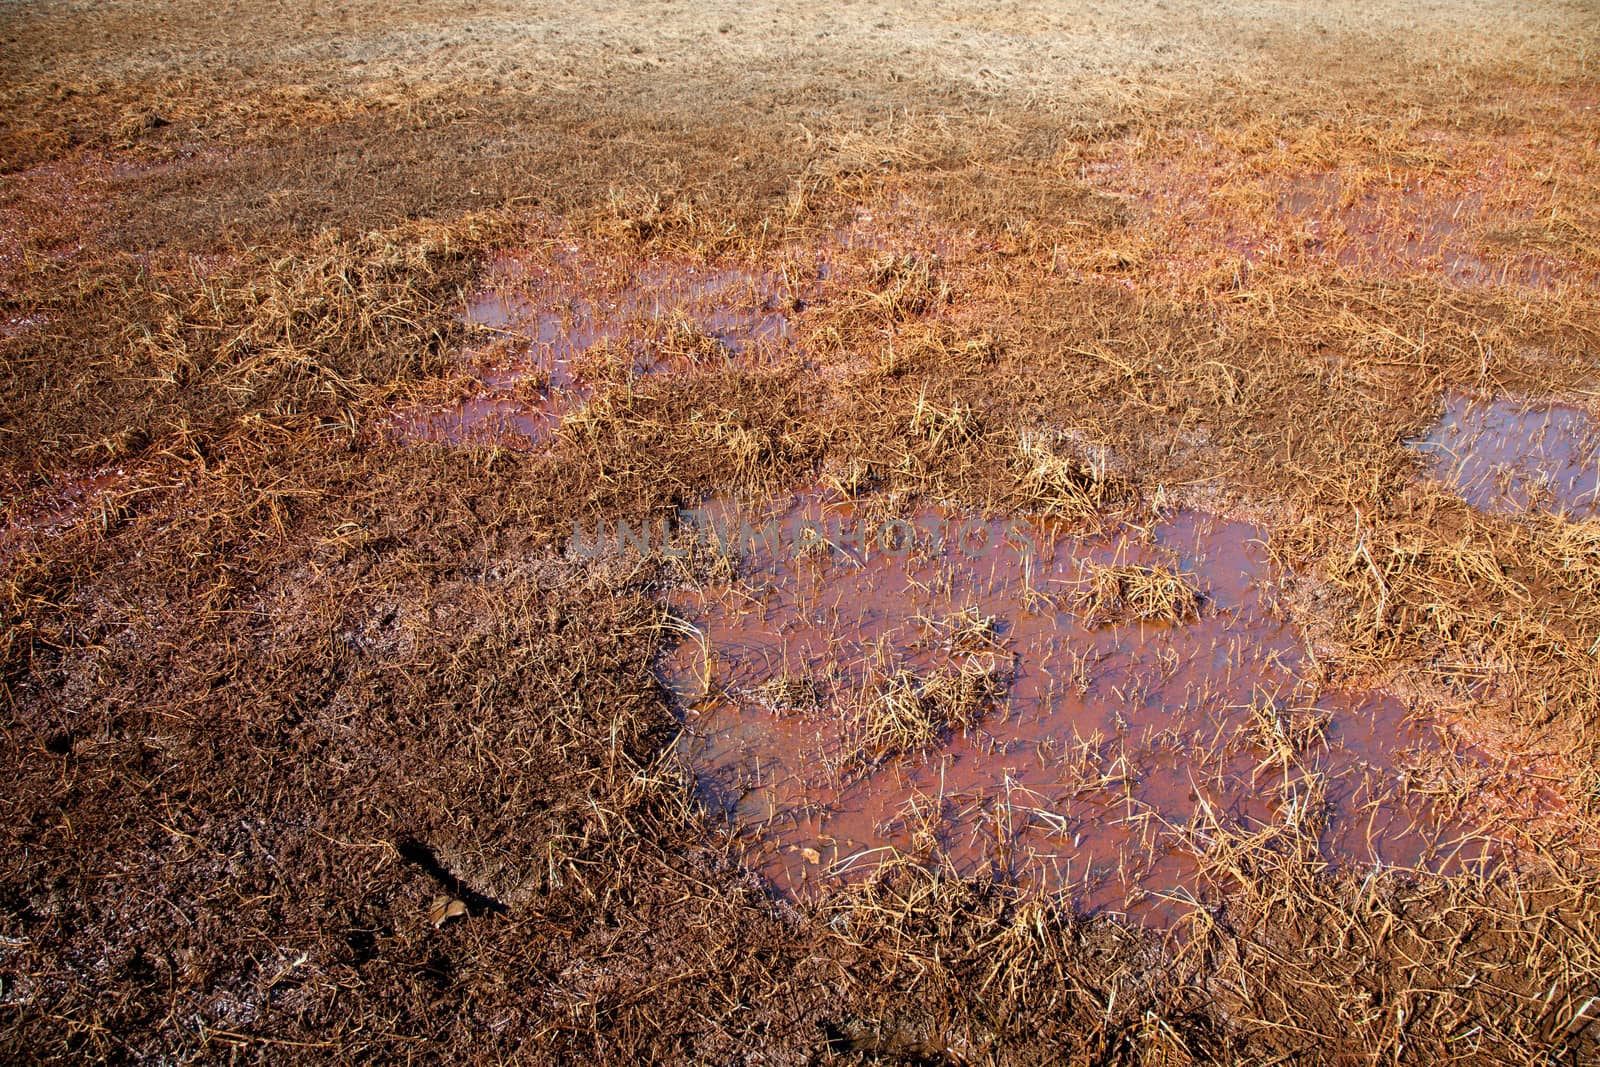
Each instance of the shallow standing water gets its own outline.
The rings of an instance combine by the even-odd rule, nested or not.
[[[1525,403],[1503,398],[1480,400],[1461,393],[1450,393],[1442,420],[1412,447],[1426,459],[1430,475],[1454,489],[1467,503],[1484,510],[1513,513],[1540,507],[1582,519],[1600,514],[1600,434],[1593,419],[1580,408],[1555,403]]]
[[[679,594],[674,609],[697,633],[677,646],[662,673],[686,712],[682,747],[707,802],[745,830],[759,871],[791,895],[862,875],[901,853],[969,875],[987,874],[1043,891],[1067,890],[1088,908],[1122,909],[1157,923],[1183,909],[1176,896],[1201,891],[1197,859],[1216,823],[1287,844],[1298,832],[1330,861],[1446,867],[1469,832],[1406,788],[1407,767],[1435,744],[1435,734],[1392,697],[1318,689],[1298,637],[1273,609],[1274,582],[1256,527],[1178,512],[1147,529],[1123,526],[1090,533],[926,509],[898,518],[809,493],[754,517],[723,507],[719,533],[778,520],[778,537],[734,536],[747,553],[739,579]],[[1000,681],[998,696],[972,726],[947,730],[925,748],[884,753],[861,747],[864,717],[892,692],[929,691],[962,675]],[[1098,566],[1164,567],[1185,575],[1203,594],[1200,611],[1186,621],[1088,625],[1076,598]]]
[[[804,281],[728,264],[701,264],[662,260],[615,262],[589,259],[570,249],[545,249],[522,256],[501,256],[492,267],[486,285],[468,300],[462,320],[474,328],[479,344],[464,354],[474,388],[462,398],[400,412],[397,420],[402,437],[451,442],[531,444],[547,440],[565,414],[583,405],[599,381],[615,377],[700,370],[756,362],[768,351],[781,350],[792,337],[788,311],[795,305],[794,289]]]

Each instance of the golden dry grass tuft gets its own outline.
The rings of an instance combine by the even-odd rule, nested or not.
[[[1003,698],[1009,677],[1000,664],[989,658],[972,657],[922,676],[904,669],[894,671],[858,698],[854,707],[846,709],[849,763],[858,769],[876,766],[898,756],[918,752],[933,746],[951,732],[959,732],[974,725]]]
[[[1018,474],[1018,495],[1029,509],[1046,514],[1058,514],[1075,519],[1089,518],[1133,496],[1133,489],[1121,478],[1111,472],[1109,451],[1055,435],[1026,432],[1019,437],[1015,452],[1015,468]]]
[[[1197,617],[1203,605],[1203,597],[1183,575],[1167,568],[1138,565],[1091,565],[1075,596],[1076,607],[1091,628],[1132,621],[1180,623]]]

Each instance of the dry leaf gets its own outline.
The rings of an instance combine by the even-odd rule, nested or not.
[[[451,920],[466,916],[467,908],[463,900],[442,894],[433,899],[429,908],[429,920],[437,928],[441,927]]]
[[[811,864],[820,864],[821,858],[820,853],[814,848],[806,847],[801,849],[801,854],[805,861]]]

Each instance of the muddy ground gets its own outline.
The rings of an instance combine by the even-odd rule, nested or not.
[[[382,5],[8,4],[0,14],[0,541],[5,789],[0,790],[0,1045],[11,1059],[835,1063],[1588,1062],[1600,1054],[1600,546],[1595,419],[1600,417],[1600,17],[1577,2],[961,4],[490,5],[422,1]],[[773,508],[796,496],[848,514],[1026,524],[1060,538],[1049,581],[1012,560],[974,578],[925,547],[914,570],[856,570],[840,545],[806,543],[814,596],[775,560],[705,545],[578,551],[573,527],[668,522],[699,506]],[[776,723],[780,758],[822,738],[799,819],[739,800],[784,795],[762,768]],[[1163,529],[1238,531],[1220,572]],[[872,818],[816,798],[846,786],[877,798]],[[732,765],[717,714],[757,732]],[[1016,830],[1013,778],[1032,790],[1030,833]],[[1473,848],[1415,848],[1422,823]],[[1373,774],[1359,794],[1341,776],[1352,751]],[[1091,652],[1140,659],[1096,681]],[[972,778],[948,807],[943,766]]]

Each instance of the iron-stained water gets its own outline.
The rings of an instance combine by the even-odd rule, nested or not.
[[[1047,891],[1068,890],[1085,906],[1125,909],[1159,923],[1182,909],[1177,897],[1202,891],[1196,854],[1210,846],[1218,824],[1288,848],[1297,827],[1327,861],[1445,867],[1469,833],[1407,787],[1408,769],[1437,739],[1390,695],[1318,688],[1314,663],[1274,605],[1277,584],[1256,526],[1179,512],[1145,528],[1121,524],[1092,532],[969,516],[928,507],[898,520],[811,492],[773,510],[737,515],[753,531],[777,517],[780,538],[747,537],[739,577],[680,592],[674,610],[694,629],[664,664],[664,678],[686,711],[682,748],[707,803],[743,829],[759,871],[789,894],[862,875],[895,856]],[[864,762],[852,748],[852,719],[897,671],[925,679],[964,666],[997,670],[1010,677],[1004,695],[978,723],[919,751]],[[1199,616],[1183,623],[1131,622],[1091,629],[1075,606],[1089,566],[1156,565],[1186,574],[1205,596]],[[951,646],[951,618],[993,619],[992,642]],[[903,542],[907,522],[919,531],[909,552],[884,551]],[[732,529],[735,510],[724,504],[719,530]]]
[[[1461,393],[1448,394],[1443,419],[1413,447],[1425,458],[1430,475],[1451,487],[1469,503],[1483,510],[1514,513],[1537,507],[1583,519],[1600,513],[1600,438],[1594,420],[1581,409],[1564,404],[1519,402],[1504,398],[1480,400]]]
[[[626,366],[611,369],[634,375],[710,368],[757,361],[765,351],[781,349],[791,338],[792,280],[775,273],[728,265],[709,265],[660,260],[637,263],[600,263],[567,251],[547,251],[522,257],[502,256],[491,269],[489,283],[468,300],[463,319],[476,330],[477,346],[465,356],[475,388],[461,399],[402,412],[398,420],[402,435],[412,439],[473,443],[529,444],[546,440],[565,414],[584,404],[596,384],[583,359],[605,344]],[[673,331],[692,331],[699,346],[697,368],[672,346]]]

